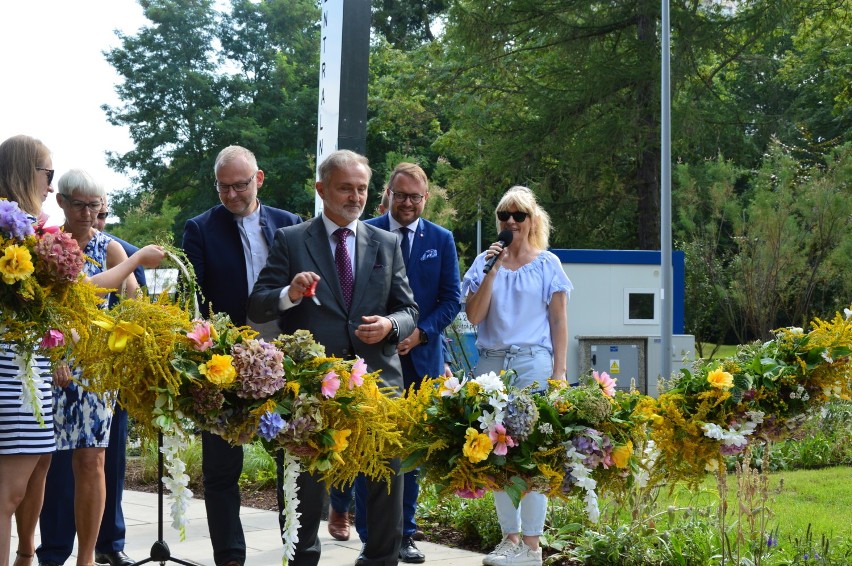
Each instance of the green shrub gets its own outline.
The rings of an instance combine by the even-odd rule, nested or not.
[[[256,441],[251,444],[244,445],[244,457],[242,473],[239,480],[241,488],[249,488],[257,490],[275,486],[277,479],[275,458],[267,452],[260,441]]]
[[[822,410],[809,416],[798,435],[800,439],[790,440],[773,445],[771,453],[770,464],[772,470],[808,469],[842,465],[852,465],[852,402],[843,402],[837,401],[825,405]],[[755,452],[758,457],[763,454]]]
[[[465,499],[457,497],[441,497],[433,486],[423,484],[418,502],[418,520],[423,526],[430,525],[450,527],[461,534],[465,547],[477,548],[483,551],[489,551],[502,540],[502,534],[497,520],[493,502],[493,496],[489,493],[478,499]]]
[[[199,437],[190,437],[186,448],[179,455],[186,465],[186,472],[190,478],[189,487],[193,490],[198,490],[201,484],[202,473],[201,462],[201,443]],[[156,440],[142,440],[139,450],[139,458],[141,462],[141,481],[156,484],[158,473],[158,453]]]

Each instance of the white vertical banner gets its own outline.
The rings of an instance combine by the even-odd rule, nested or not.
[[[316,162],[317,172],[315,179],[319,180],[318,167],[330,153],[337,149],[340,113],[340,90],[343,24],[343,5],[345,0],[322,0],[320,60],[319,84],[318,120]],[[322,211],[322,201],[317,193],[315,199],[315,216]]]

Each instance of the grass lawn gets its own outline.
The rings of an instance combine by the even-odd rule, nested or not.
[[[737,345],[719,345],[717,350],[710,359],[717,360],[730,357],[736,354]],[[702,345],[702,349],[705,357],[710,357],[710,353],[716,345],[705,341]]]
[[[809,524],[816,537],[823,536],[852,541],[852,524],[849,509],[852,504],[852,467],[833,467],[814,470],[801,470],[772,473],[769,477],[770,497],[768,508],[771,512],[770,529],[778,528],[779,540],[784,541],[803,537]],[[669,499],[665,493],[660,497],[679,507],[716,505],[718,501],[715,479],[709,477],[696,492],[679,487]],[[728,479],[728,504],[729,514],[734,514],[738,508],[735,477],[731,474]]]

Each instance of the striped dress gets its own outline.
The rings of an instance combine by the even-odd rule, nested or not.
[[[52,376],[49,359],[34,355],[33,360],[37,373],[42,376],[43,380],[39,388],[42,394],[41,405],[41,412],[44,424],[40,425],[34,416],[29,406],[23,407],[21,403],[22,384],[19,377],[22,370],[14,352],[8,344],[0,343],[0,455],[27,454],[41,454],[50,453],[55,450],[55,443],[52,410]]]

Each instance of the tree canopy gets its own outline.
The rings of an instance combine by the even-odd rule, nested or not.
[[[491,213],[502,193],[514,183],[530,186],[554,219],[553,247],[569,248],[658,249],[660,233],[660,3],[656,0],[581,2],[574,0],[446,0],[423,2],[374,0],[366,150],[374,170],[370,211],[389,170],[401,159],[417,161],[428,173],[442,201],[429,209],[456,233],[464,263],[473,258],[476,221],[482,219],[485,241],[495,236]],[[744,0],[733,2],[678,0],[671,2],[672,46],[671,61],[674,234],[691,267],[688,295],[704,312],[687,314],[691,332],[741,340],[764,335],[774,326],[804,320],[848,302],[849,214],[850,96],[850,0]],[[222,146],[237,142],[254,150],[268,180],[261,193],[263,201],[307,216],[312,213],[320,25],[318,4],[301,0],[233,0],[223,12],[210,0],[139,0],[150,23],[105,55],[124,80],[117,88],[121,104],[104,107],[111,123],[129,126],[135,149],[110,156],[113,167],[134,174],[135,190],[112,199],[117,213],[143,209],[153,215],[167,202],[178,234],[185,219],[216,203],[212,170],[214,156]],[[724,332],[711,328],[723,319]]]

